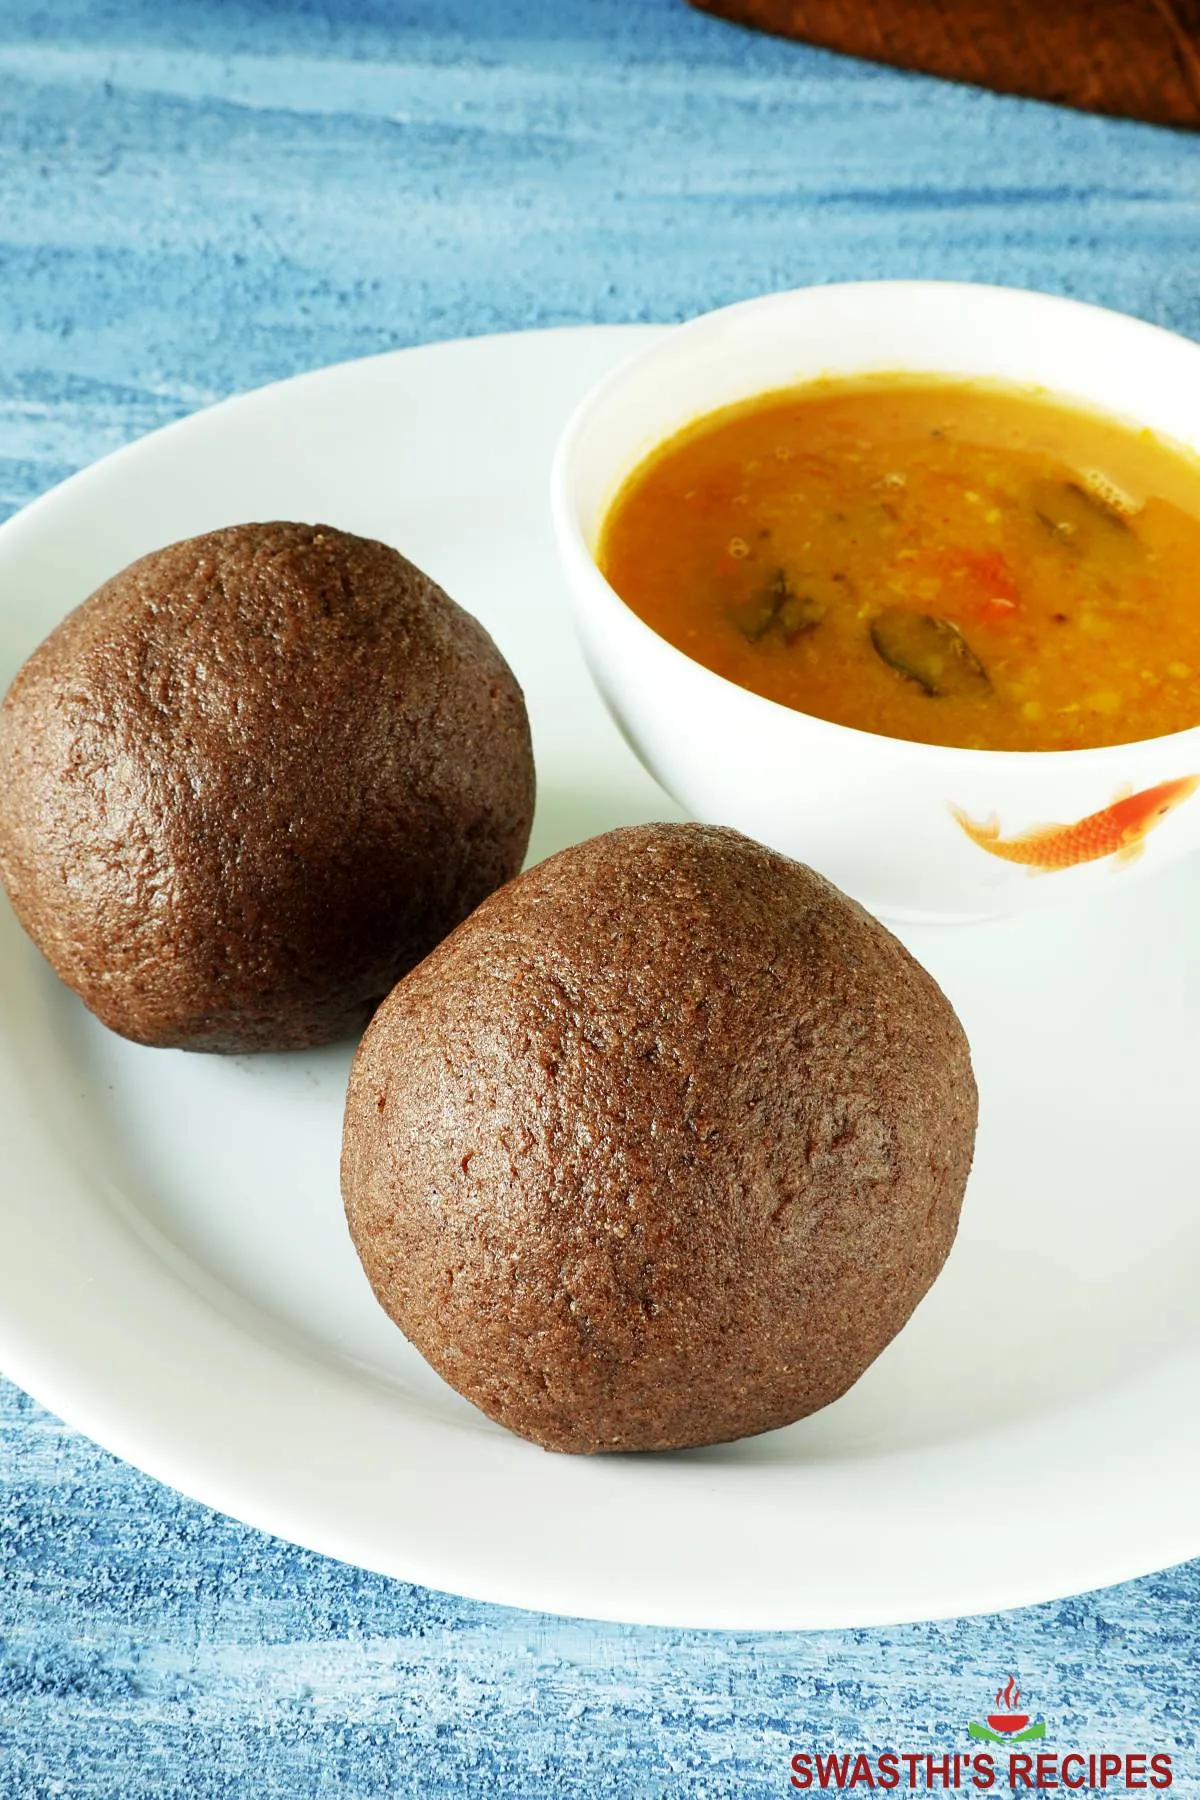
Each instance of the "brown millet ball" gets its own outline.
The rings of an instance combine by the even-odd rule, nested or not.
[[[20,670],[0,710],[0,872],[20,921],[63,979],[108,1027],[145,1044],[231,1052],[309,1047],[357,1033],[398,979],[521,865],[532,823],[534,780],[528,721],[518,684],[485,629],[393,548],[321,525],[245,524],[175,544],[141,559],[101,587],[57,628]]]
[[[353,1064],[344,1129],[343,1192],[351,1234],[379,1302],[440,1375],[494,1419],[549,1448],[568,1451],[654,1450],[728,1440],[786,1425],[843,1395],[899,1331],[940,1270],[954,1238],[976,1130],[976,1092],[963,1028],[935,982],[882,925],[815,873],[725,828],[660,824],[613,832],[553,856],[491,897],[390,995],[374,1018]]]

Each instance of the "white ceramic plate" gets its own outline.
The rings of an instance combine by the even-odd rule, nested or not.
[[[1200,1552],[1200,1108],[1200,869],[1194,865],[1090,905],[982,927],[910,929],[905,935],[957,1004],[974,1045],[983,1103],[978,1153],[958,1242],[942,1278],[899,1338],[843,1401],[790,1429],[732,1446],[667,1456],[584,1459],[550,1456],[494,1427],[440,1383],[375,1307],[344,1230],[336,1178],[347,1052],[230,1060],[147,1051],[112,1038],[57,984],[3,907],[0,919],[0,1367],[73,1425],[168,1483],[268,1531],[376,1570],[493,1601],[628,1621],[748,1628],[857,1625],[1003,1608],[1111,1582]],[[512,662],[530,701],[541,790],[533,856],[622,822],[678,815],[627,751],[592,692],[569,631],[550,533],[545,487],[559,426],[589,384],[653,335],[649,329],[586,329],[442,345],[330,369],[229,402],[136,444],[76,477],[0,529],[0,683],[65,611],[131,558],[163,542],[242,519],[323,520],[397,543],[485,621]]]

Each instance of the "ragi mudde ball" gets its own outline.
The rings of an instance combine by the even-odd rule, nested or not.
[[[653,1450],[730,1440],[788,1424],[843,1395],[901,1328],[940,1270],[954,1238],[976,1130],[976,1093],[965,1036],[950,1004],[928,974],[882,925],[814,872],[729,830],[694,824],[621,829],[553,856],[491,897],[391,994],[374,1018],[353,1064],[345,1121],[342,1188],[351,1233],[379,1303],[440,1374],[492,1418],[549,1448],[568,1451]]]
[[[396,981],[521,865],[532,821],[534,777],[527,717],[518,683],[483,627],[394,549],[323,525],[245,524],[175,544],[136,561],[73,611],[21,668],[0,710],[0,871],[19,919],[62,978],[108,1027],[145,1044],[227,1052],[294,1049],[355,1034]]]

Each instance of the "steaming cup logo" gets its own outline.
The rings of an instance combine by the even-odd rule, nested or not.
[[[1030,1715],[1017,1710],[1020,1700],[1020,1690],[1010,1676],[1004,1687],[997,1692],[995,1699],[996,1711],[988,1716],[986,1725],[975,1721],[968,1722],[968,1733],[973,1739],[998,1744],[1013,1744],[1043,1738],[1046,1732],[1044,1719],[1030,1723]]]

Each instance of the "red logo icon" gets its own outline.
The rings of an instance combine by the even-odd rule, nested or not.
[[[995,1704],[998,1708],[1002,1706],[1008,1710],[987,1715],[987,1723],[995,1732],[1005,1734],[1022,1731],[1030,1722],[1030,1715],[1012,1710],[1018,1705],[1020,1698],[1020,1691],[1010,1676],[1003,1689],[997,1692]]]
[[[1020,1691],[1011,1675],[1003,1688],[997,1691],[995,1701],[996,1711],[987,1715],[987,1725],[972,1720],[968,1725],[969,1735],[978,1740],[996,1743],[1011,1742],[1020,1743],[1044,1737],[1046,1732],[1045,1722],[1040,1720],[1031,1725],[1029,1713],[1019,1711]]]

